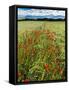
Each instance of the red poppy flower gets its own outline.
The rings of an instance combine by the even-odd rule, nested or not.
[[[47,68],[50,66],[47,64],[44,65],[46,69]]]
[[[44,64],[45,69],[48,73],[49,71],[49,65],[48,64]]]
[[[27,78],[26,80],[22,80],[23,83],[29,83],[29,80]]]

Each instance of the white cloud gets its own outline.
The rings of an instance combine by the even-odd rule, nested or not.
[[[53,15],[54,16],[60,15],[65,16],[65,11],[55,10],[42,9],[29,9],[27,10],[18,8],[18,17],[20,15],[24,16],[28,15],[41,16]]]

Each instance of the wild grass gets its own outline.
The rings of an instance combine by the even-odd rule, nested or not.
[[[50,80],[59,80],[63,79],[64,81],[65,77],[65,22],[63,21],[43,21],[45,22],[41,21],[42,22],[36,21],[20,21],[22,22],[18,22],[18,82],[24,82],[33,81]]]

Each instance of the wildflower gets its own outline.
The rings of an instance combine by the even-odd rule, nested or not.
[[[27,78],[26,80],[22,80],[23,83],[29,83],[29,80]]]
[[[36,51],[36,49],[34,48],[32,48],[31,55],[34,56]]]
[[[28,47],[27,43],[24,43],[23,46],[24,50],[25,49]]]
[[[21,73],[19,72],[18,71],[17,76],[21,76]]]
[[[55,35],[57,35],[53,32],[51,32],[47,30],[46,33],[46,37],[47,35],[48,39],[54,41],[56,37]]]
[[[58,49],[55,45],[51,45],[50,47],[49,45],[47,49],[50,54],[52,53],[57,54],[58,53]]]
[[[60,73],[61,76],[63,73],[63,69],[61,67],[59,71]]]
[[[40,36],[41,32],[40,30],[36,31],[35,29],[34,34],[37,38],[38,37]]]
[[[32,44],[32,38],[30,36],[28,39],[28,44]]]
[[[49,65],[48,64],[44,64],[44,67],[47,72],[49,72]]]

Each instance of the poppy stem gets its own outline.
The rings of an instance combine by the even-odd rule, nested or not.
[[[44,70],[42,75],[41,80],[43,80],[45,75],[45,70]]]

